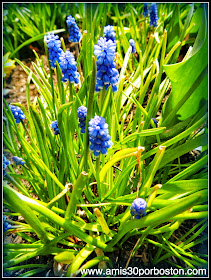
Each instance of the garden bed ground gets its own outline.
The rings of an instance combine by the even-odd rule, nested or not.
[[[4,96],[8,103],[20,103],[27,108],[26,97],[26,91],[27,75],[24,71],[20,65],[16,65],[16,67],[13,71],[11,75],[6,79],[5,88],[8,92]],[[161,262],[156,266],[152,265],[152,261],[157,249],[151,244],[147,245],[143,244],[136,253],[135,257],[130,260],[129,267],[146,268],[151,268],[155,267],[160,268],[169,268],[173,266],[165,262]],[[124,248],[111,253],[106,254],[111,260],[113,264],[113,268],[124,268],[127,262],[131,252],[137,241],[137,235],[136,237],[132,237],[127,240],[124,245]],[[36,263],[49,263],[51,268],[47,271],[41,273],[36,276],[41,277],[45,277],[43,276],[54,277],[53,267],[52,269],[53,261],[53,256],[51,255],[48,257],[44,256],[40,256],[36,258],[29,259],[25,264]],[[186,220],[181,226],[174,234],[174,241],[185,233],[189,230],[196,224],[196,220]],[[23,242],[22,238],[14,234],[9,234],[4,237],[4,243],[21,243]],[[200,152],[193,151],[181,157],[181,161],[185,162],[194,161]],[[194,252],[199,253],[208,254],[208,248],[206,240],[205,242],[201,244],[192,248]],[[38,94],[37,90],[34,84],[30,84],[30,99],[31,103]],[[8,272],[3,275],[9,277],[16,276],[25,271],[20,270],[21,271]],[[28,59],[23,60],[21,61],[31,69],[33,69],[32,63],[33,59]],[[179,266],[185,267],[184,263],[177,259],[171,256],[170,260],[175,263]],[[47,70],[48,68],[47,60],[45,55],[42,55],[43,61]],[[94,256],[94,253],[88,258],[89,259]],[[153,239],[153,235],[149,237]],[[204,231],[203,234],[207,234]],[[8,157],[9,161],[11,159]]]

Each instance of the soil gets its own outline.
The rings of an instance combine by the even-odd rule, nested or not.
[[[4,97],[8,103],[21,103],[27,109],[26,94],[26,84],[28,75],[25,72],[20,65],[17,64],[16,68],[13,71],[10,76],[6,79],[4,88],[8,90]],[[134,257],[130,259],[129,267],[136,267],[140,269],[151,268],[155,267],[158,268],[170,268],[173,266],[164,261],[158,264],[157,266],[152,264],[153,257],[156,252],[155,247],[149,243],[147,247],[144,243],[137,251]],[[135,245],[137,241],[138,237],[136,236],[128,239],[125,243],[123,248],[111,253],[106,254],[111,260],[113,264],[113,268],[124,268],[127,262],[130,255],[132,249]],[[39,273],[34,276],[41,277],[55,277],[53,269],[53,256],[51,255],[49,256],[39,256],[35,258],[30,259],[21,264],[42,263],[49,263],[49,270]],[[4,243],[22,243],[25,241],[20,237],[13,233],[4,236]],[[188,230],[193,227],[196,221],[185,221],[177,231],[175,231],[175,236],[180,236],[184,232],[184,227]],[[193,250],[199,253],[208,254],[207,243],[206,241],[197,246]],[[183,162],[188,162],[196,158],[199,154],[191,152],[183,156]],[[38,94],[37,90],[34,84],[30,84],[30,99],[31,103]],[[25,271],[21,270],[12,272],[8,272],[3,275],[6,277],[17,277],[22,273],[27,271],[27,269],[23,270]],[[35,72],[32,65],[33,59],[30,58],[22,60],[22,62]],[[41,59],[43,59],[45,70],[49,73],[46,55],[41,55]],[[174,258],[170,258],[171,261],[176,263],[184,268],[184,264],[179,260]],[[91,258],[96,256],[94,252],[87,260],[91,259]],[[22,217],[17,217],[13,220],[20,220]],[[153,239],[153,235],[148,237]],[[135,106],[131,109],[135,110]],[[147,98],[143,101],[146,102]],[[5,208],[4,211],[8,211]],[[204,231],[203,234],[207,234]]]
[[[13,71],[7,79],[6,77],[5,84],[6,94],[4,94],[4,98],[5,98],[8,104],[11,103],[21,103],[27,110],[26,91],[26,87],[28,75],[26,73],[23,69],[22,66],[17,63],[16,62],[16,67]],[[33,102],[34,98],[39,95],[35,85],[32,82],[29,87],[30,87],[30,102]],[[31,59],[32,58],[22,59],[22,63],[28,67],[34,72],[34,69],[32,63],[36,61]],[[41,55],[41,61],[43,58],[43,62],[45,66],[45,71],[49,71],[48,65],[47,63],[47,59],[46,55]]]

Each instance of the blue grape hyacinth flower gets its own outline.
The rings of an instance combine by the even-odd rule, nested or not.
[[[11,225],[6,222],[3,222],[3,232],[5,232],[12,227],[11,226]]]
[[[62,81],[64,82],[69,81],[72,83],[78,84],[79,82],[79,76],[80,76],[78,72],[77,71],[76,62],[74,56],[71,52],[67,50],[66,52],[62,52],[59,58],[60,62],[59,63],[61,69],[64,76],[62,77]]]
[[[97,43],[94,47],[94,53],[97,57],[97,68],[96,81],[95,92],[98,92],[105,87],[106,91],[111,84],[113,92],[117,92],[117,84],[119,79],[119,75],[118,70],[114,67],[116,67],[116,63],[114,61],[115,56],[116,52],[116,45],[112,40],[101,37],[97,42]]]
[[[134,215],[134,218],[139,219],[143,216],[147,215],[145,210],[147,206],[147,202],[142,198],[136,198],[133,202],[130,208],[130,212],[133,217]]]
[[[153,121],[156,127],[158,127],[158,121],[154,118],[152,118]],[[153,128],[152,127],[150,123],[149,129]]]
[[[150,19],[149,23],[151,27],[152,26],[156,27],[158,24],[158,13],[157,4],[155,3],[151,3],[150,8]]]
[[[6,220],[6,218],[3,214],[3,232],[4,232],[11,228],[11,224],[9,224]]]
[[[66,20],[67,26],[68,28],[69,36],[68,40],[71,42],[76,43],[80,42],[81,38],[82,38],[82,34],[79,29],[79,28],[76,23],[74,18],[70,15],[69,15]]]
[[[12,158],[16,165],[20,165],[24,166],[25,162],[22,158],[15,156],[12,157]]]
[[[18,106],[10,105],[9,106],[9,107],[16,121],[16,123],[20,123],[22,119],[23,120],[27,118],[26,117],[23,112]]]
[[[149,10],[148,3],[144,3],[143,12],[143,16],[145,17],[149,16]]]
[[[87,109],[86,107],[82,105],[82,106],[79,107],[77,111],[78,116],[79,120],[79,126],[81,129],[81,133],[85,133],[86,119],[87,113]]]
[[[113,144],[111,140],[110,141],[111,138],[109,134],[108,128],[108,124],[105,122],[105,118],[99,116],[95,116],[94,118],[89,121],[89,128],[88,126],[89,134],[89,139],[91,143],[90,148],[91,151],[94,151],[94,155],[97,157],[102,153],[103,155],[107,154],[107,149],[111,147]]]
[[[112,40],[116,45],[116,39],[115,41],[116,34],[114,30],[114,28],[112,25],[108,25],[104,27],[104,32],[103,30],[104,36],[108,41],[109,39]]]
[[[8,165],[10,165],[10,161],[3,155],[3,178],[5,176],[6,172],[5,170]]]
[[[48,48],[50,64],[51,64],[51,68],[53,68],[53,70],[56,66],[56,60],[59,64],[59,57],[61,54],[62,53],[61,42],[58,35],[54,35],[53,33],[49,33],[49,31],[45,37],[44,36],[44,40],[46,43]]]
[[[56,119],[55,122],[54,120],[51,124],[52,129],[53,127],[54,133],[56,135],[60,134],[57,121]]]
[[[136,53],[135,43],[134,39],[130,39],[129,42],[129,43],[132,48],[132,53]]]

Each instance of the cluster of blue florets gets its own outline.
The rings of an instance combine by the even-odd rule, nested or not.
[[[96,157],[100,155],[100,153],[105,154],[103,155],[107,154],[107,149],[111,147],[113,144],[111,140],[110,141],[111,138],[108,131],[108,124],[106,123],[104,118],[99,116],[95,116],[94,118],[89,121],[89,128],[88,126],[89,134],[89,139],[91,143],[90,148],[91,151],[94,151],[94,154]]]
[[[86,107],[82,105],[82,106],[79,107],[77,111],[79,122],[79,126],[81,129],[81,133],[85,133],[86,119],[87,113],[87,109]]]
[[[69,36],[68,40],[71,42],[77,43],[81,41],[82,36],[81,31],[80,33],[79,28],[76,23],[74,18],[70,15],[66,18],[68,19],[66,21],[67,25],[70,38]]]
[[[132,53],[136,53],[135,43],[134,39],[130,39],[129,42],[129,43],[132,48]]]
[[[26,117],[23,112],[18,106],[10,105],[9,106],[9,107],[16,121],[16,123],[20,123],[21,121],[22,120],[26,118]]]
[[[6,220],[6,218],[3,214],[3,232],[4,232],[11,228],[11,224],[9,224]]]
[[[56,67],[56,60],[59,64],[63,74],[62,81],[65,82],[68,80],[72,83],[74,83],[78,84],[79,82],[79,74],[77,71],[76,62],[74,57],[72,53],[69,51],[64,52],[61,47],[61,41],[59,40],[59,36],[52,33],[48,33],[45,37],[45,41],[47,45],[49,53],[49,58],[52,69]],[[70,22],[70,21],[71,20],[67,21]]]
[[[90,150],[95,152],[93,153],[96,157],[100,155],[100,153],[105,154],[103,155],[107,154],[107,149],[111,147],[113,144],[110,137],[108,129],[108,124],[106,123],[104,118],[99,116],[95,116],[94,118],[89,121],[89,125],[88,129],[89,133],[89,139],[91,144],[90,146]],[[87,112],[87,108],[83,105],[79,107],[77,111],[79,120],[79,126],[81,129],[81,133],[85,133],[86,123]]]
[[[133,217],[134,215],[134,218],[139,219],[143,216],[147,215],[145,210],[147,206],[147,202],[142,198],[136,198],[133,202],[130,208],[130,212]]]
[[[117,92],[117,86],[119,75],[118,71],[116,68],[116,64],[114,61],[115,56],[116,52],[116,43],[114,43],[110,38],[108,41],[106,37],[102,37],[97,41],[97,45],[94,46],[94,53],[97,57],[97,66],[96,83],[95,92],[100,92],[100,90],[104,87],[105,87],[106,91],[111,84],[113,92]]]
[[[143,16],[145,17],[149,16],[149,10],[148,3],[144,3],[143,12]]]
[[[79,82],[79,74],[77,71],[76,62],[74,56],[71,52],[67,50],[66,52],[62,52],[59,58],[60,62],[59,61],[60,67],[61,69],[64,76],[63,75],[62,81],[65,82],[68,80],[69,81],[72,83],[74,83],[78,84]]]
[[[10,165],[10,161],[3,155],[3,178],[5,176],[6,172],[5,170],[8,165]]]
[[[49,53],[49,58],[52,69],[56,67],[56,60],[59,64],[59,57],[61,54],[62,53],[61,42],[58,35],[53,35],[55,34],[51,33],[48,32],[44,39],[47,45]]]
[[[152,26],[156,27],[158,24],[158,13],[157,4],[155,3],[151,3],[150,8],[150,19],[149,23],[151,27]]]
[[[143,12],[143,16],[146,17],[150,16],[149,21],[150,26],[152,26],[156,27],[158,24],[158,11],[157,4],[155,3],[151,3],[150,5],[150,9],[148,3],[144,3]]]
[[[56,119],[55,122],[54,120],[51,124],[52,129],[53,127],[54,133],[56,135],[60,134],[58,124]]]
[[[104,29],[103,34],[104,32],[104,36],[108,41],[109,39],[112,40],[116,45],[116,39],[115,41],[116,34],[114,30],[114,27],[111,25],[107,25],[109,26],[105,26]]]
[[[22,165],[22,167],[25,163],[25,162],[22,158],[15,156],[12,157],[12,158],[16,165]]]

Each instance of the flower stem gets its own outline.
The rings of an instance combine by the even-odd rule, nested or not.
[[[93,105],[95,88],[96,78],[96,63],[94,55],[93,57],[93,61],[92,76],[91,80],[89,93],[88,100],[87,112],[86,123],[85,135],[84,152],[84,170],[87,171],[88,165],[88,155],[89,149],[88,151],[89,144],[89,140],[88,125],[91,118],[92,114]]]
[[[72,84],[73,83],[69,82],[69,102],[73,101],[73,97],[72,88]]]
[[[100,179],[100,154],[96,159],[96,175],[97,187],[100,200],[101,200],[101,196],[102,196],[101,192]]]
[[[55,98],[54,93],[55,95],[54,91],[53,80],[53,76],[52,69],[50,63],[48,49],[46,44],[44,44],[46,55],[48,59],[48,63],[50,72],[50,81],[52,92],[52,98],[54,113],[54,117],[56,120],[56,115],[55,102]]]
[[[83,77],[81,68],[81,64],[79,61],[78,67],[78,71],[80,75],[81,85],[83,82]],[[79,57],[79,43],[77,43],[75,44],[76,54],[76,61]]]
[[[104,86],[101,93],[100,92],[99,101],[99,110],[101,116],[103,104],[105,98],[106,92],[106,90]]]

